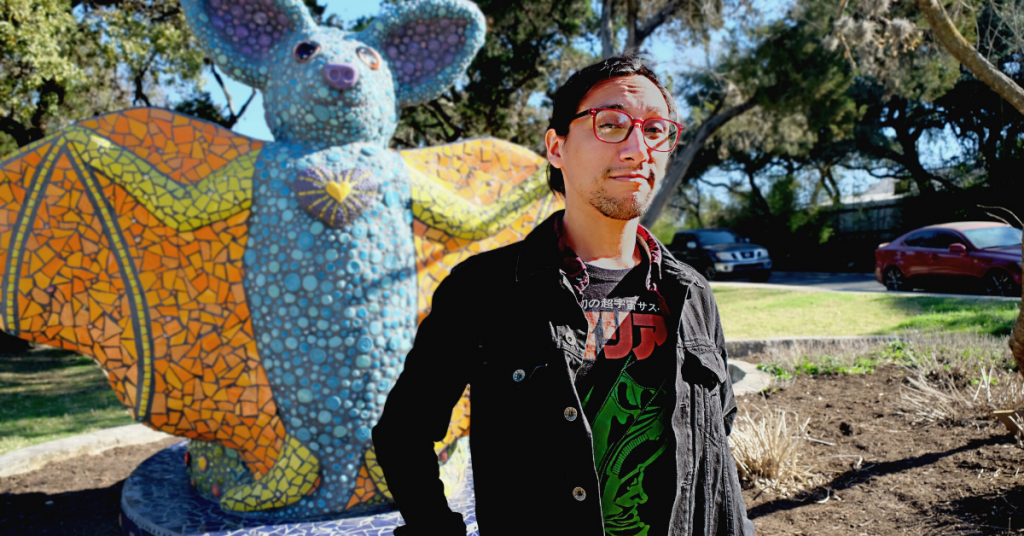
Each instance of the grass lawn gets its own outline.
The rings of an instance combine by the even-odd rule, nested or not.
[[[726,338],[752,338],[798,336],[891,334],[907,330],[954,332],[974,332],[1002,336],[1009,334],[1019,309],[1020,302],[964,298],[920,297],[879,293],[848,293],[814,292],[712,286],[719,307]]]
[[[727,338],[751,338],[792,336],[888,334],[905,330],[952,332],[978,332],[983,334],[1008,335],[1017,314],[1019,303],[989,300],[899,296],[881,293],[840,293],[784,291],[719,287],[714,289]],[[129,424],[133,422],[110,388],[102,371],[91,359],[61,350],[45,348],[21,355],[0,355],[0,454],[35,444],[105,428]]]
[[[36,444],[101,429],[134,423],[110,387],[103,372],[91,359],[63,350],[42,348],[25,354],[0,355],[0,454]]]

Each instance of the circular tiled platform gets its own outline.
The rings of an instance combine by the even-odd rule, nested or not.
[[[403,524],[400,514],[396,510],[371,516],[285,524],[252,518],[235,516],[222,511],[217,504],[201,497],[191,486],[182,461],[187,443],[183,441],[158,453],[139,465],[125,483],[121,501],[122,536],[298,536],[330,534],[340,536],[390,536],[396,526]],[[450,508],[462,514],[468,526],[468,535],[478,536],[476,523],[472,471],[470,466],[462,482],[449,499]]]

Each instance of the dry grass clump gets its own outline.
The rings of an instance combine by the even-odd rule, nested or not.
[[[759,367],[773,375],[777,383],[783,384],[801,374],[859,374],[872,372],[877,366],[890,364],[903,367],[914,376],[923,375],[932,380],[942,377],[952,378],[958,389],[970,383],[977,383],[983,371],[995,369],[998,381],[1004,373],[1015,373],[1016,366],[1008,348],[1006,338],[977,333],[921,332],[908,331],[901,334],[899,339],[890,341],[838,340],[825,343],[818,341],[795,341],[787,345],[768,348],[761,360]]]
[[[1024,406],[1024,382],[1019,373],[1000,370],[993,367],[986,371],[982,369],[980,378],[967,382],[945,370],[927,375],[919,371],[900,386],[900,397],[904,413],[911,416],[915,423],[942,424],[955,424],[988,416],[996,409],[1015,409]]]
[[[760,410],[755,418],[747,412],[737,418],[729,438],[730,447],[741,478],[763,489],[775,489],[785,494],[801,490],[815,478],[812,465],[806,461],[808,419],[801,424],[798,415],[792,414],[791,421],[784,410]]]
[[[904,340],[907,346],[902,363],[908,373],[908,379],[899,387],[903,411],[918,423],[937,424],[956,424],[971,420],[989,417],[994,409],[1014,409],[1024,406],[1024,380],[1016,367],[1005,337],[959,333],[955,334],[911,334]]]

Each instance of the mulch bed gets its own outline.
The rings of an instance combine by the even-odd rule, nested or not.
[[[800,493],[785,495],[752,487],[744,491],[749,513],[760,535],[985,535],[1024,534],[1024,452],[999,423],[988,418],[950,426],[912,424],[910,418],[899,413],[899,385],[903,376],[897,367],[885,367],[864,376],[800,376],[788,387],[766,396],[750,396],[740,399],[740,413],[765,407],[798,413],[801,421],[810,417],[809,436],[826,443],[808,442],[808,458],[817,460],[817,470],[824,475],[822,484]],[[123,448],[53,464],[35,472],[0,479],[0,532],[7,534],[58,535],[117,535],[120,492],[124,479],[145,458],[178,440],[172,439],[140,447]]]

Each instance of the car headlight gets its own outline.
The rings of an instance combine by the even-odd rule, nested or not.
[[[758,258],[767,258],[769,255],[767,250],[762,248],[760,248],[756,250],[755,257]]]
[[[720,260],[733,260],[733,255],[732,253],[724,252],[719,252],[714,255]]]

